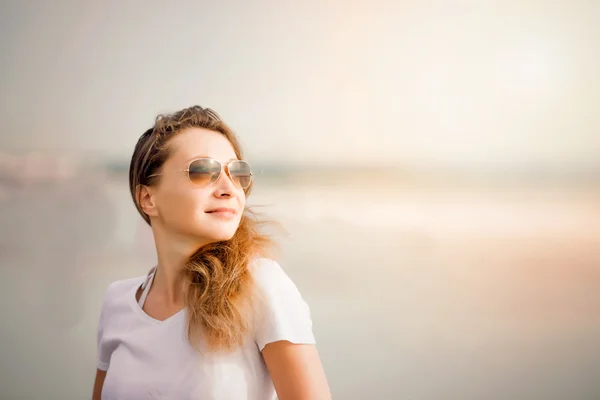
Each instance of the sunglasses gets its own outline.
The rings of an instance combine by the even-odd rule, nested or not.
[[[252,174],[250,165],[246,162],[241,160],[233,160],[223,165],[217,160],[210,158],[200,158],[191,161],[187,169],[178,171],[174,171],[171,173],[187,172],[189,180],[194,184],[203,187],[208,186],[218,181],[224,169],[236,187],[244,189],[248,188],[252,181]],[[168,173],[151,174],[149,177],[163,175]]]

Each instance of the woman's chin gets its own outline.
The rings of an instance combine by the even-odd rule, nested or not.
[[[218,242],[231,240],[234,235],[234,233],[225,233],[218,235],[216,235],[212,238],[213,242]]]
[[[196,219],[192,224],[188,224],[187,229],[182,229],[182,231],[187,231],[187,235],[188,235],[194,238],[193,240],[198,242],[200,246],[216,242],[225,241],[232,239],[236,232],[239,226],[239,221],[234,220],[224,221],[216,219],[203,219]]]
[[[211,229],[207,231],[198,232],[198,237],[207,240],[211,243],[230,240],[234,235],[238,227],[233,227],[223,226],[216,229]]]

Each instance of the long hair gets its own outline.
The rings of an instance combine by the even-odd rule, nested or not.
[[[259,231],[260,223],[253,212],[246,208],[234,236],[229,240],[209,244],[198,249],[187,261],[185,271],[185,304],[189,311],[188,328],[188,338],[198,349],[200,339],[204,338],[210,350],[217,351],[222,350],[229,351],[241,345],[252,326],[252,312],[253,282],[248,266],[253,257],[266,255],[273,243],[270,237]],[[182,130],[193,127],[209,129],[225,136],[231,144],[238,158],[243,159],[242,150],[238,140],[231,128],[212,109],[193,106],[171,114],[162,114],[156,117],[154,126],[146,131],[137,142],[130,164],[129,181],[131,194],[138,211],[147,223],[151,225],[150,217],[142,211],[137,186],[155,184],[158,177],[152,175],[158,172],[169,156],[169,140]],[[252,185],[243,191],[247,197],[250,193]]]

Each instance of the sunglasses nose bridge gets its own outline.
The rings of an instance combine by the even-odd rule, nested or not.
[[[223,164],[218,161],[214,160],[219,166],[219,170],[218,174],[214,180],[213,183],[215,183],[221,179],[223,175],[223,172],[225,172],[225,175],[229,178],[231,182],[234,186],[236,185],[235,181],[231,175],[230,171],[229,164]]]

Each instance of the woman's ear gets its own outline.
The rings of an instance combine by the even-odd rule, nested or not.
[[[154,194],[151,188],[147,186],[143,185],[138,185],[136,189],[136,196],[139,202],[140,208],[150,217],[159,215],[154,199]]]

